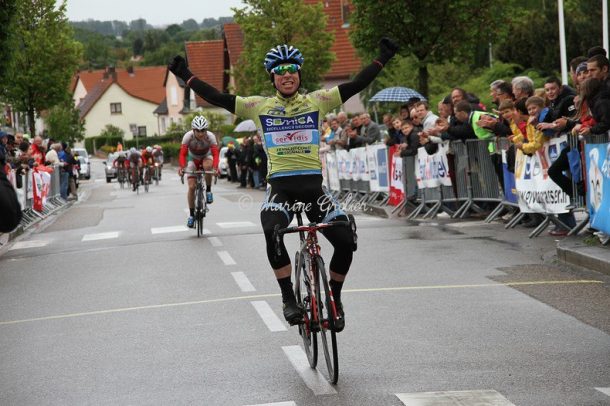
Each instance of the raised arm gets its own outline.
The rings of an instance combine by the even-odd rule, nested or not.
[[[372,82],[386,64],[395,54],[399,50],[398,45],[388,38],[383,38],[380,42],[380,54],[373,62],[364,68],[356,75],[352,81],[341,84],[338,86],[342,101],[345,102],[351,97],[363,90]]]
[[[175,75],[180,78],[198,95],[211,104],[225,109],[234,115],[235,109],[236,96],[231,94],[221,92],[212,86],[196,77],[188,68],[185,59],[181,56],[175,56],[168,66],[168,69]]]

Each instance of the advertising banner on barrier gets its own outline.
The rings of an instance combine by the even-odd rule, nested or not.
[[[549,141],[539,150],[531,156],[523,154],[521,150],[517,150],[515,162],[515,178],[520,210],[525,213],[551,213],[558,214],[567,212],[566,207],[570,202],[569,196],[562,191],[561,188],[550,179],[547,172],[549,167],[559,155],[560,151],[567,145],[567,139],[565,135],[561,137],[554,138]]]
[[[366,151],[365,146],[361,148],[356,148],[349,150],[351,156],[352,162],[352,179],[357,181],[359,180],[364,181],[368,181],[369,177],[366,156]]]
[[[352,168],[351,160],[351,156],[349,152],[345,150],[337,150],[336,155],[338,171],[339,179],[342,180],[351,180],[351,166]]]
[[[504,200],[512,203],[517,204],[518,202],[518,198],[515,179],[515,174],[509,170],[508,165],[507,151],[502,149],[502,163],[504,186]]]
[[[44,206],[46,203],[47,196],[49,195],[51,183],[51,176],[48,172],[44,171],[39,171],[35,168],[32,172],[32,181],[33,203],[33,209],[37,211],[42,211]]]
[[[418,153],[415,171],[417,178],[417,184],[419,188],[435,188],[441,186],[452,186],[451,180],[449,174],[447,157],[446,153],[448,146],[441,144],[440,143],[437,152],[429,156],[424,147],[418,148]]]
[[[610,235],[610,144],[585,144],[587,190],[587,205],[590,216],[590,223],[592,227],[605,233]]]
[[[390,151],[391,162],[390,169],[390,197],[388,201],[389,205],[395,206],[399,204],[404,200],[405,196],[404,187],[403,176],[402,169],[403,171],[402,158],[399,156],[393,156],[397,149],[397,146],[392,146],[389,151]]]
[[[371,192],[389,192],[388,163],[388,156],[387,147],[381,143],[376,145],[370,145],[366,147],[367,162],[368,162],[370,188]]]
[[[326,164],[328,183],[329,189],[335,191],[340,191],[340,184],[338,168],[337,163],[336,152],[330,152],[326,154]]]

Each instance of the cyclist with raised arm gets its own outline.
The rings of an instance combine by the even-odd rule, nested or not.
[[[307,218],[313,222],[327,222],[335,220],[347,220],[346,214],[322,187],[321,161],[319,157],[320,127],[325,115],[367,87],[397,51],[398,46],[385,37],[380,43],[380,55],[355,76],[353,80],[330,89],[324,89],[305,94],[298,93],[301,83],[301,69],[305,59],[299,50],[289,45],[278,45],[266,54],[263,64],[276,90],[276,95],[272,97],[243,97],[220,92],[209,84],[200,80],[189,71],[184,58],[176,56],[170,64],[169,69],[180,78],[201,97],[210,103],[223,108],[236,115],[254,121],[263,139],[264,148],[268,158],[268,187],[266,199],[261,209],[261,221],[266,240],[267,255],[281,289],[284,317],[291,324],[302,322],[304,310],[297,305],[292,286],[290,259],[283,242],[281,246],[281,255],[277,256],[273,235],[275,227],[286,228],[291,221],[295,202],[305,202]],[[341,290],[352,260],[355,245],[353,233],[347,226],[324,229],[323,233],[333,246],[334,251],[330,264],[330,284],[339,317],[335,324],[335,329],[340,332],[344,327],[344,313],[341,298]]]
[[[178,175],[183,176],[185,171],[190,172],[201,170],[218,172],[219,158],[219,152],[216,137],[213,133],[207,130],[208,126],[208,122],[204,116],[195,116],[191,123],[192,130],[187,132],[183,138],[179,158],[180,167]],[[196,175],[191,174],[187,174],[188,190],[187,198],[189,209],[189,216],[187,220],[187,226],[194,229],[195,223],[195,201]],[[206,201],[209,205],[213,202],[212,185],[212,174],[205,174],[206,186],[207,190],[206,197]]]

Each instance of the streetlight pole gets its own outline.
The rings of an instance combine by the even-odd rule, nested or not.
[[[560,49],[560,55],[562,78],[562,82],[564,85],[568,84],[567,59],[566,50],[565,28],[564,23],[564,15],[563,0],[558,0],[558,11],[559,27]]]

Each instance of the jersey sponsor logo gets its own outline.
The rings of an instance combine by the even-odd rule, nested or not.
[[[275,106],[269,110],[267,114],[274,115],[285,115],[286,111],[285,107],[283,106]]]
[[[290,117],[275,117],[262,115],[260,118],[264,133],[272,133],[286,131],[302,130],[309,129],[309,130],[318,129],[318,112],[312,112]]]
[[[294,144],[311,143],[313,139],[311,132],[307,131],[297,131],[293,132],[287,132],[275,133],[271,134],[272,143],[279,146],[281,145]]]

